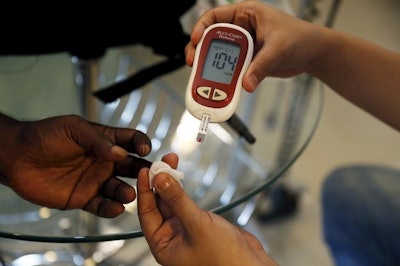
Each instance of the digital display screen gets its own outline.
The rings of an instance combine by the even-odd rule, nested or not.
[[[202,78],[208,80],[225,84],[230,84],[238,61],[240,52],[240,45],[235,43],[225,41],[217,40],[212,40],[206,56],[205,62],[202,73]]]

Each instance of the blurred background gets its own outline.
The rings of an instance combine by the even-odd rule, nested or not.
[[[329,89],[325,88],[324,106],[322,116],[316,132],[310,144],[302,155],[295,163],[290,171],[290,178],[293,184],[304,189],[302,206],[294,217],[268,224],[263,227],[270,244],[271,252],[281,265],[333,265],[321,234],[321,209],[320,192],[321,184],[326,176],[334,169],[340,166],[359,163],[379,164],[400,167],[400,134],[363,111],[344,100]],[[384,0],[380,1],[368,0],[347,0],[341,2],[333,27],[338,30],[350,33],[368,40],[395,51],[400,51],[400,36],[399,32],[400,18],[400,2],[396,0]],[[315,2],[322,15],[327,13],[331,1],[320,0]],[[293,1],[293,5],[297,5],[299,1]]]

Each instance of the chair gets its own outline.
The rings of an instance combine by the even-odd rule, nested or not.
[[[0,45],[0,56],[19,55],[39,55],[55,53],[70,53],[76,72],[76,84],[81,93],[80,98],[82,115],[91,120],[96,120],[95,104],[96,100],[92,95],[95,90],[99,89],[98,76],[98,64],[107,49],[114,47],[142,44],[151,47],[156,54],[164,55],[169,59],[177,56],[182,58],[185,46],[189,37],[184,33],[179,18],[194,4],[195,0],[183,1],[141,1],[126,5],[98,5],[91,10],[69,6],[58,3],[57,7],[45,5],[46,7],[38,5],[23,8],[11,5],[7,10],[7,15],[0,18],[0,23],[4,26],[2,30],[2,41]],[[148,18],[146,22],[142,17]],[[185,62],[180,60],[182,66]],[[175,6],[171,10],[170,6]]]

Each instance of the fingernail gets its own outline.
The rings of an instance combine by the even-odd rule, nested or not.
[[[141,154],[146,155],[150,153],[150,146],[146,144],[141,146],[142,152]]]
[[[164,177],[162,178],[157,178],[157,183],[156,181],[154,185],[154,186],[158,192],[160,192],[168,188],[171,184],[168,177]],[[155,180],[156,180],[156,179],[152,179]]]
[[[131,138],[132,143],[132,147],[136,147],[137,148],[137,152],[140,156],[144,156],[149,154],[151,150],[151,143],[147,136],[142,132],[141,131],[137,131],[134,135],[132,139]]]

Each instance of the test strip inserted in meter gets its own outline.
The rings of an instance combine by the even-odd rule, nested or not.
[[[242,82],[243,76],[252,60],[254,47],[253,40],[249,32],[242,28],[236,25],[227,23],[217,23],[208,27],[205,31],[199,43],[196,48],[195,56],[188,84],[186,89],[185,102],[187,110],[195,117],[201,120],[197,140],[199,142],[203,142],[205,138],[208,127],[208,123],[221,122],[227,121],[234,113],[238,105],[242,88]]]

